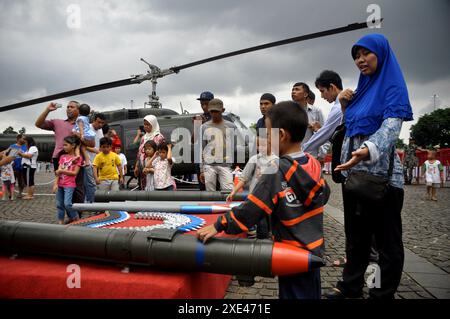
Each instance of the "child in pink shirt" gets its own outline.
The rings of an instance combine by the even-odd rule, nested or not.
[[[81,159],[75,155],[75,150],[80,144],[80,139],[75,136],[66,136],[64,140],[63,148],[66,154],[61,155],[59,162],[59,166],[56,172],[55,171],[56,177],[53,187],[53,192],[56,193],[56,200],[57,216],[59,224],[64,224],[65,211],[68,213],[69,219],[69,223],[78,219],[78,213],[72,209],[72,200],[76,185],[76,177],[80,169]]]

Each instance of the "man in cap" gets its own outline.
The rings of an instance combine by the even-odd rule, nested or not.
[[[304,138],[302,144],[306,143],[310,139],[314,132],[318,130],[323,125],[324,121],[323,113],[319,108],[312,105],[308,104],[307,100],[310,95],[310,90],[309,86],[305,83],[301,82],[296,82],[293,86],[291,93],[292,100],[295,102],[306,111],[307,111],[309,124]]]
[[[257,133],[259,128],[265,128],[265,115],[272,106],[276,103],[276,99],[274,95],[270,93],[265,93],[261,96],[260,101],[260,109],[262,116],[256,123],[256,127]]]
[[[193,120],[201,120],[202,124],[210,120],[211,116],[208,110],[208,102],[214,98],[214,94],[208,91],[205,91],[201,93],[199,98],[196,99],[200,101],[201,108],[202,106],[203,113],[202,115],[198,115],[193,118]],[[200,168],[200,164],[196,163],[195,164],[195,168],[200,191],[202,191],[206,190],[205,186],[204,181],[201,177]],[[194,136],[192,136],[192,140],[194,143]]]
[[[208,91],[206,91],[201,93],[199,98],[197,100],[201,101],[200,102],[201,107],[203,111],[203,115],[201,115],[203,123],[210,120],[211,118],[211,116],[208,110],[208,104],[213,98],[214,100],[214,94]]]
[[[233,123],[223,119],[222,114],[224,111],[223,102],[216,98],[209,101],[208,106],[208,110],[212,119],[204,123],[200,128],[200,136],[203,142],[202,155],[202,163],[200,164],[201,172],[201,179],[205,181],[206,191],[216,191],[217,179],[220,184],[221,190],[232,190],[233,186],[233,179],[231,166],[233,162],[234,150],[232,146],[234,143],[234,133],[237,128]]]

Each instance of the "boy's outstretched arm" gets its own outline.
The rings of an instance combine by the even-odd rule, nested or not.
[[[197,237],[204,242],[218,233],[224,231],[228,234],[238,234],[247,231],[251,227],[255,225],[258,221],[266,216],[271,214],[275,207],[275,205],[272,199],[276,196],[274,190],[277,188],[273,185],[277,182],[273,175],[264,175],[257,184],[252,194],[250,194],[245,202],[219,217],[215,224],[200,229],[197,233]]]

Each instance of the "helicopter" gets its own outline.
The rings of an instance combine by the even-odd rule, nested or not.
[[[106,117],[106,121],[111,129],[115,130],[122,142],[122,151],[128,159],[128,175],[131,176],[137,155],[138,147],[133,142],[137,129],[142,125],[144,116],[152,114],[157,117],[162,134],[169,139],[177,128],[186,128],[193,133],[193,118],[201,113],[190,114],[182,110],[181,114],[171,109],[163,108],[156,93],[156,88],[158,79],[172,74],[176,74],[185,69],[214,61],[269,48],[361,29],[370,27],[367,21],[360,23],[354,23],[344,26],[259,45],[215,56],[178,66],[162,69],[155,65],[149,63],[141,57],[141,59],[149,68],[146,74],[134,75],[122,80],[104,83],[55,94],[0,107],[0,112],[9,111],[27,106],[82,94],[135,84],[139,84],[145,81],[151,81],[152,90],[149,96],[149,101],[144,103],[144,108],[127,108],[111,111],[102,112]],[[240,120],[239,116],[226,111],[222,116],[227,120],[233,122],[237,127],[236,138],[240,140],[238,144],[244,147],[245,157],[245,163],[233,163],[241,165],[246,163],[251,152],[251,144],[248,137],[254,135]],[[54,148],[54,136],[50,134],[28,134],[35,139],[39,152],[39,161],[51,161],[52,152]],[[195,165],[193,160],[185,162],[176,162],[172,169],[172,175],[179,176],[195,173]],[[6,149],[10,145],[16,142],[16,135],[10,135],[0,134],[0,150]],[[186,143],[191,141],[170,141],[176,143]]]

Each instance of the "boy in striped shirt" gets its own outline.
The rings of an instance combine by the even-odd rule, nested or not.
[[[275,104],[266,115],[266,127],[268,131],[268,137],[275,147],[274,152],[280,156],[275,167],[264,172],[253,191],[248,197],[246,202],[219,217],[216,223],[197,231],[197,237],[205,242],[219,232],[224,231],[229,234],[237,234],[246,231],[267,215],[271,217],[273,240],[286,243],[309,250],[315,255],[322,257],[324,250],[323,225],[323,207],[329,199],[329,188],[322,176],[320,163],[313,157],[303,152],[300,145],[304,137],[308,123],[307,113],[294,102],[288,101]],[[320,269],[314,269],[308,272],[290,276],[279,276],[279,299],[321,299]],[[271,140],[271,135],[278,129],[278,141]]]

